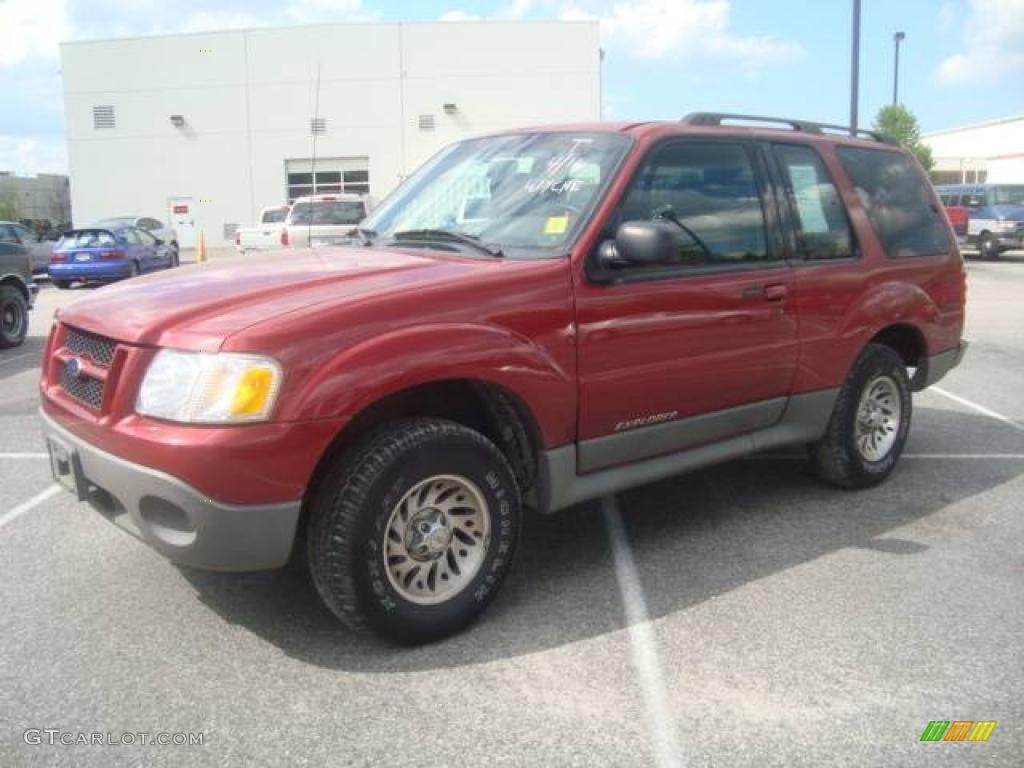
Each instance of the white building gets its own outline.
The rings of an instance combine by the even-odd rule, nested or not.
[[[965,127],[930,133],[922,137],[923,142],[931,147],[936,162],[932,172],[938,183],[971,183],[987,181],[991,183],[1024,183],[1024,115]]]
[[[76,225],[114,215],[149,215],[174,221],[183,247],[191,245],[200,230],[209,244],[230,241],[236,226],[253,223],[261,206],[279,205],[311,190],[315,143],[317,191],[364,191],[380,198],[440,147],[463,136],[534,124],[600,119],[600,53],[597,22],[532,22],[341,24],[243,30],[62,44],[62,63],[73,211]]]

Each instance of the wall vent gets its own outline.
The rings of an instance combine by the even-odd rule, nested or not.
[[[435,128],[435,118],[433,114],[421,114],[418,119],[419,130],[424,131],[433,131]]]
[[[115,113],[113,105],[98,105],[93,107],[93,119],[94,129],[110,129],[115,128]]]
[[[310,119],[310,126],[311,134],[325,134],[327,130],[327,122],[325,117],[315,117]]]

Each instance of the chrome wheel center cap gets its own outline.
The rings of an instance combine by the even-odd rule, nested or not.
[[[406,548],[409,554],[415,559],[423,561],[435,560],[446,552],[452,539],[452,531],[443,512],[438,509],[429,507],[416,514],[410,522],[407,529]]]

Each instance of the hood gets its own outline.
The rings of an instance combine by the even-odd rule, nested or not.
[[[462,274],[488,268],[493,262],[356,246],[317,250],[285,251],[253,257],[238,257],[182,267],[98,289],[60,311],[59,318],[64,323],[114,339],[133,344],[212,350],[219,348],[226,337],[249,326],[289,312],[323,302],[339,303],[369,292],[414,292],[426,283],[450,280]]]

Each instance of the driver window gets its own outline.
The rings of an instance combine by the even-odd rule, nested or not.
[[[636,220],[662,220],[673,226],[678,249],[678,267],[685,269],[697,269],[712,266],[748,264],[770,260],[761,201],[749,156],[743,145],[718,142],[673,142],[654,150],[638,171],[620,202],[616,219],[617,223]]]

